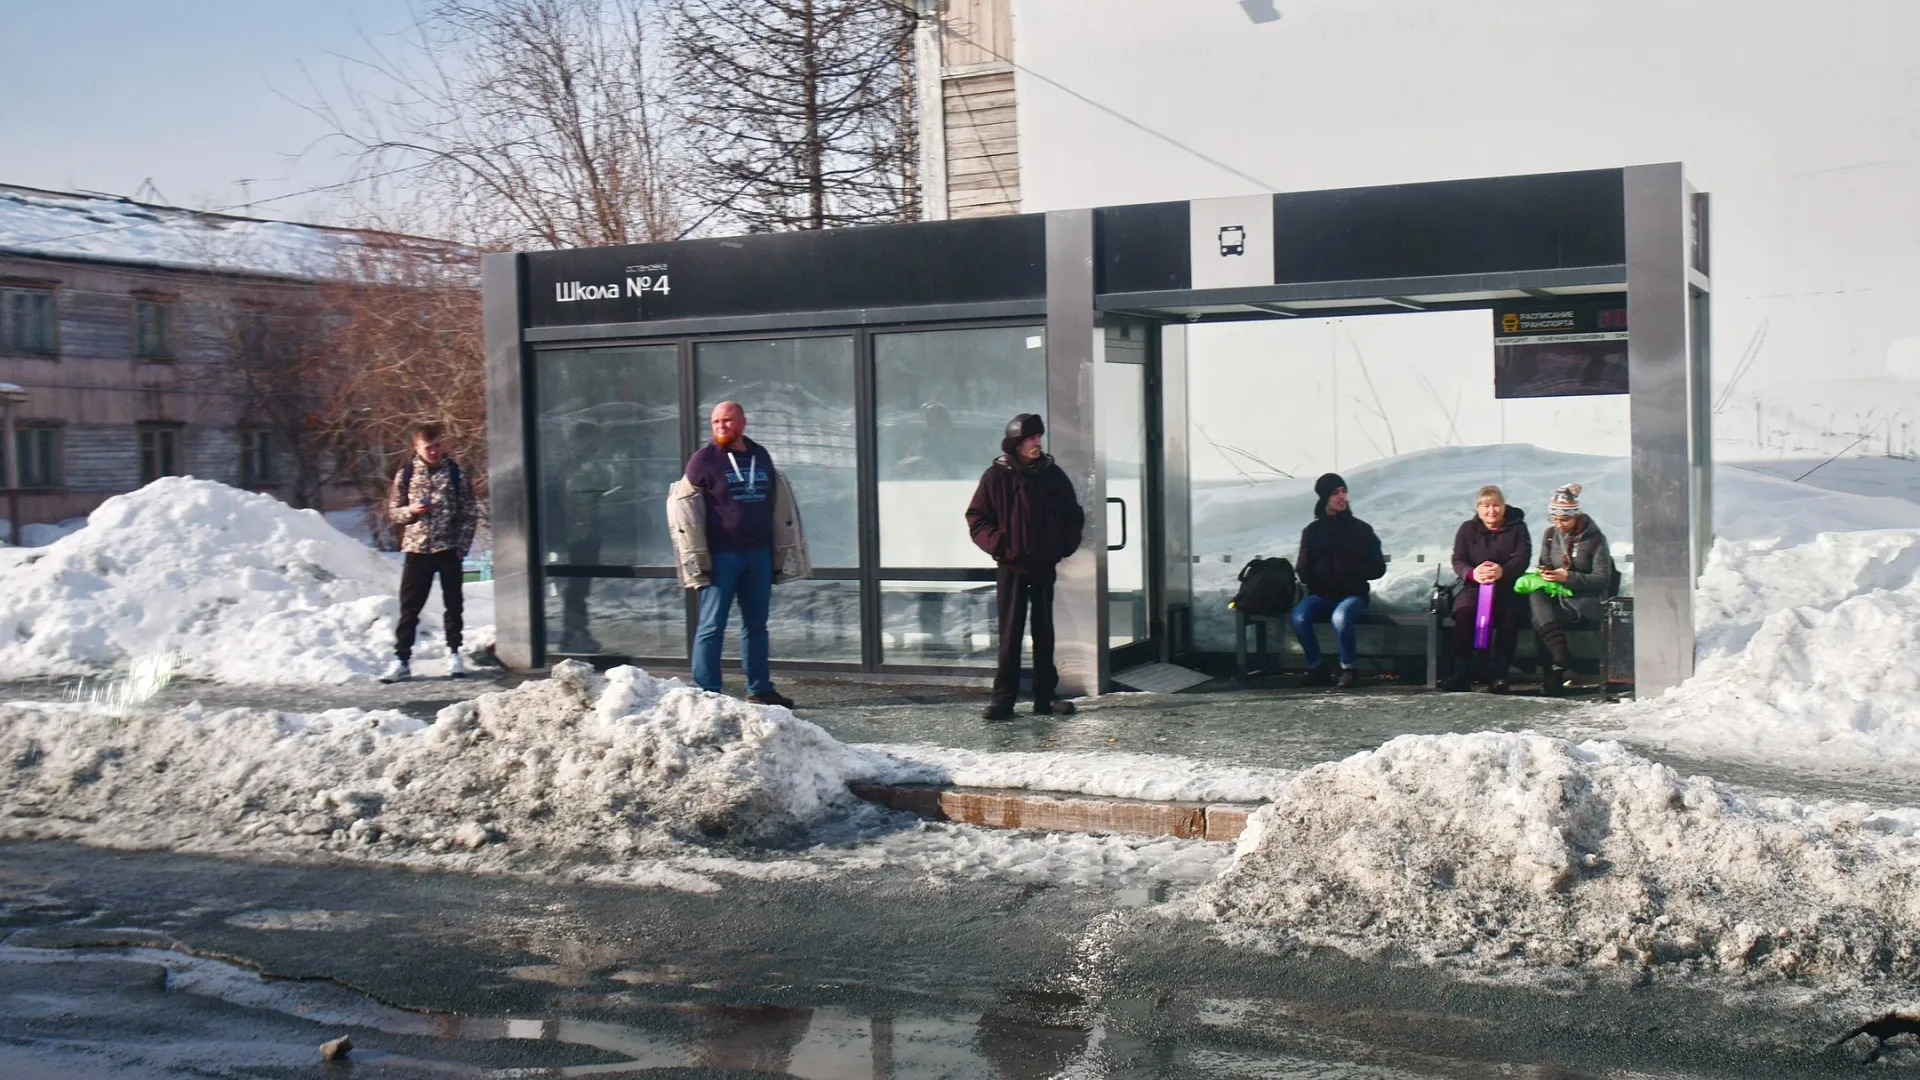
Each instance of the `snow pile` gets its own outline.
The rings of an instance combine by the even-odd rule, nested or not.
[[[1819,534],[1804,543],[1783,547],[1771,541],[1719,542],[1712,553],[1696,594],[1699,660],[1694,678],[1665,695],[1591,716],[1611,734],[1667,748],[1781,764],[1908,768],[1920,754],[1920,613],[1920,528]]]
[[[445,708],[430,725],[389,711],[336,710],[310,716],[257,710],[203,711],[198,708],[117,718],[75,707],[12,705],[0,710],[0,836],[64,838],[109,846],[210,852],[301,851],[476,869],[550,869],[613,861],[691,841],[777,842],[850,802],[846,781],[873,770],[871,760],[783,709],[767,709],[619,667],[603,678],[578,662],[562,662],[550,678]]]
[[[172,476],[101,504],[82,529],[42,548],[0,550],[0,671],[11,677],[94,673],[126,665],[142,655],[175,654],[180,676],[249,683],[335,683],[374,676],[391,656],[393,631],[398,618],[398,564],[330,528],[317,512],[290,508],[276,499],[203,480]],[[490,592],[467,587],[465,647],[478,648],[492,642]],[[446,653],[437,592],[425,611],[416,657],[431,660]]]
[[[20,527],[20,547],[38,547],[45,546],[84,527],[86,518],[70,518],[57,523],[27,523]],[[0,537],[11,535],[11,524],[4,518],[0,518]],[[9,546],[4,539],[0,539],[0,548]]]
[[[1255,814],[1230,867],[1202,891],[1203,910],[1230,922],[1279,929],[1301,939],[1367,952],[1389,950],[1486,970],[1533,965],[1713,972],[1763,980],[1793,977],[1829,981],[1920,974],[1920,822],[1851,806],[1743,798],[1705,777],[1686,778],[1607,743],[1576,744],[1526,732],[1400,737],[1378,749],[1304,771],[1276,802]]]

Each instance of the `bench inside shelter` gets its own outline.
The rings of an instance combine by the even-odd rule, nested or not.
[[[1360,658],[1372,660],[1408,680],[1418,676],[1428,688],[1437,688],[1451,672],[1453,658],[1449,632],[1455,623],[1449,609],[1418,612],[1365,612],[1355,621]],[[1578,673],[1598,676],[1603,697],[1632,686],[1632,597],[1615,595],[1606,599],[1606,618],[1601,624],[1569,626],[1566,633]],[[1253,615],[1234,609],[1235,677],[1245,683],[1251,676],[1280,674],[1283,657],[1301,654],[1288,616]],[[1424,640],[1424,670],[1408,673],[1398,662],[1409,658],[1404,647],[1368,650],[1369,638],[1397,643],[1416,630]],[[1543,665],[1536,636],[1523,626],[1515,660],[1530,656],[1536,668]],[[1337,654],[1337,640],[1330,622],[1322,620],[1314,623],[1324,657]],[[1279,649],[1269,650],[1268,624],[1279,626]],[[1254,643],[1249,651],[1249,631]]]

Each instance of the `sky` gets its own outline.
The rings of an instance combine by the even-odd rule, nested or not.
[[[372,45],[411,26],[414,14],[406,0],[61,0],[0,0],[0,155],[0,183],[132,195],[149,179],[169,204],[220,209],[342,181],[351,165],[326,138],[328,125],[301,107],[325,92],[336,97],[350,66],[337,55],[368,57]],[[340,195],[298,195],[241,212],[304,220],[335,221],[350,209]]]

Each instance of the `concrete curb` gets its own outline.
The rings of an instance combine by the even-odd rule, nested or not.
[[[971,788],[932,784],[884,784],[854,783],[848,787],[860,799],[934,820],[951,821],[992,828],[1014,828],[1087,833],[1110,833],[1227,841],[1236,841],[1257,805],[1139,800],[1018,790]]]

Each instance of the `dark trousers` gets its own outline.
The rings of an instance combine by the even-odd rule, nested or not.
[[[1505,679],[1517,648],[1523,614],[1516,595],[1508,592],[1497,595],[1494,607],[1491,646],[1485,657],[1486,665],[1481,675],[1485,682],[1490,683]],[[1456,674],[1470,674],[1472,662],[1476,659],[1474,645],[1476,612],[1479,586],[1471,583],[1460,595],[1462,599],[1455,602],[1452,641],[1456,662]]]
[[[1536,592],[1529,595],[1533,627],[1554,666],[1565,669],[1573,666],[1566,634],[1567,627],[1583,624],[1584,619],[1578,610],[1543,592]]]
[[[426,554],[409,553],[405,555],[400,590],[401,615],[396,630],[395,654],[403,660],[410,659],[421,612],[428,598],[435,576],[439,576],[445,609],[444,621],[449,649],[457,652],[462,640],[463,597],[462,592],[463,572],[460,552],[450,550]]]
[[[999,620],[998,663],[993,691],[993,702],[1010,706],[1018,696],[1021,665],[1022,641],[1027,628],[1027,607],[1032,607],[1033,677],[1033,697],[1036,702],[1052,702],[1059,681],[1053,659],[1055,636],[1052,608],[1056,573],[1050,568],[1040,573],[1004,565],[998,568],[996,579]]]

